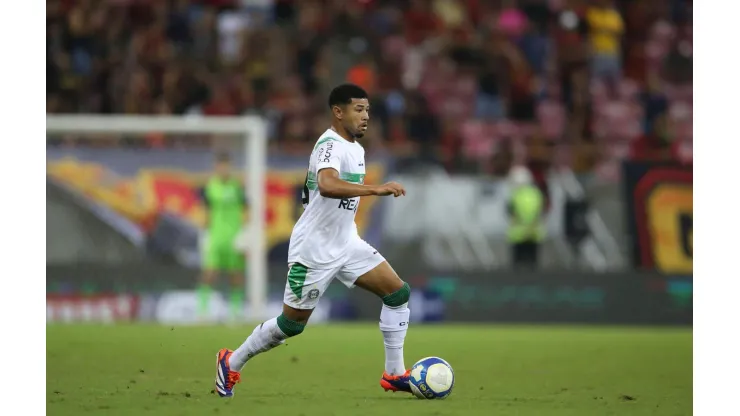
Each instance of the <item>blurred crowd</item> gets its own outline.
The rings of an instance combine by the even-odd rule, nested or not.
[[[191,114],[214,115],[261,114],[270,120],[270,151],[300,154],[307,152],[328,124],[326,96],[332,86],[346,80],[362,86],[371,94],[372,123],[366,148],[370,154],[390,153],[408,162],[403,165],[436,164],[452,172],[503,175],[513,163],[525,163],[536,174],[559,164],[616,179],[620,161],[626,158],[692,162],[692,0],[47,0],[47,113]],[[193,144],[152,135],[145,144],[159,146]]]

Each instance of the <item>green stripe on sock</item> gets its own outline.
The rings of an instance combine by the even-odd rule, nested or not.
[[[410,287],[408,283],[404,282],[404,285],[397,291],[383,297],[382,300],[384,304],[390,307],[397,307],[402,305],[408,302],[410,297]]]
[[[288,280],[289,286],[292,292],[300,299],[302,296],[302,290],[306,279],[307,271],[308,271],[307,267],[299,263],[294,263],[291,267],[288,273]]]
[[[233,317],[238,316],[244,301],[244,296],[245,294],[243,288],[233,288],[230,293],[229,300],[230,311]]]
[[[291,320],[287,318],[282,314],[277,317],[277,326],[286,336],[291,337],[298,335],[304,331],[305,325]]]
[[[211,287],[206,284],[200,284],[197,291],[198,305],[198,312],[200,316],[205,315],[208,311],[209,303],[212,291]]]

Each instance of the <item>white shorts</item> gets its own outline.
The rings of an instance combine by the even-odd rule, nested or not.
[[[321,297],[336,276],[347,288],[352,288],[358,278],[381,264],[385,259],[380,253],[365,241],[359,238],[351,243],[353,247],[348,252],[347,261],[339,266],[329,269],[311,269],[299,263],[290,263],[284,295],[284,303],[292,308],[304,310],[314,309],[318,303]]]

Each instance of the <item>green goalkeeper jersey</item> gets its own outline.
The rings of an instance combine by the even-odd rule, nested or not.
[[[216,177],[210,179],[202,191],[202,198],[207,209],[208,224],[207,227],[211,239],[233,239],[239,232],[243,224],[244,214],[246,206],[246,200],[242,185],[236,179],[224,179]]]

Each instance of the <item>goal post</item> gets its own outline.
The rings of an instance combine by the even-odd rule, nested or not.
[[[248,268],[246,272],[246,297],[250,303],[249,319],[260,320],[265,317],[267,298],[267,263],[265,223],[265,188],[267,157],[267,130],[265,120],[258,116],[224,117],[180,116],[70,115],[46,115],[46,134],[146,134],[154,132],[165,134],[227,134],[241,137],[245,142],[245,170],[247,178],[245,182],[245,190],[250,208],[247,237],[248,257]]]

